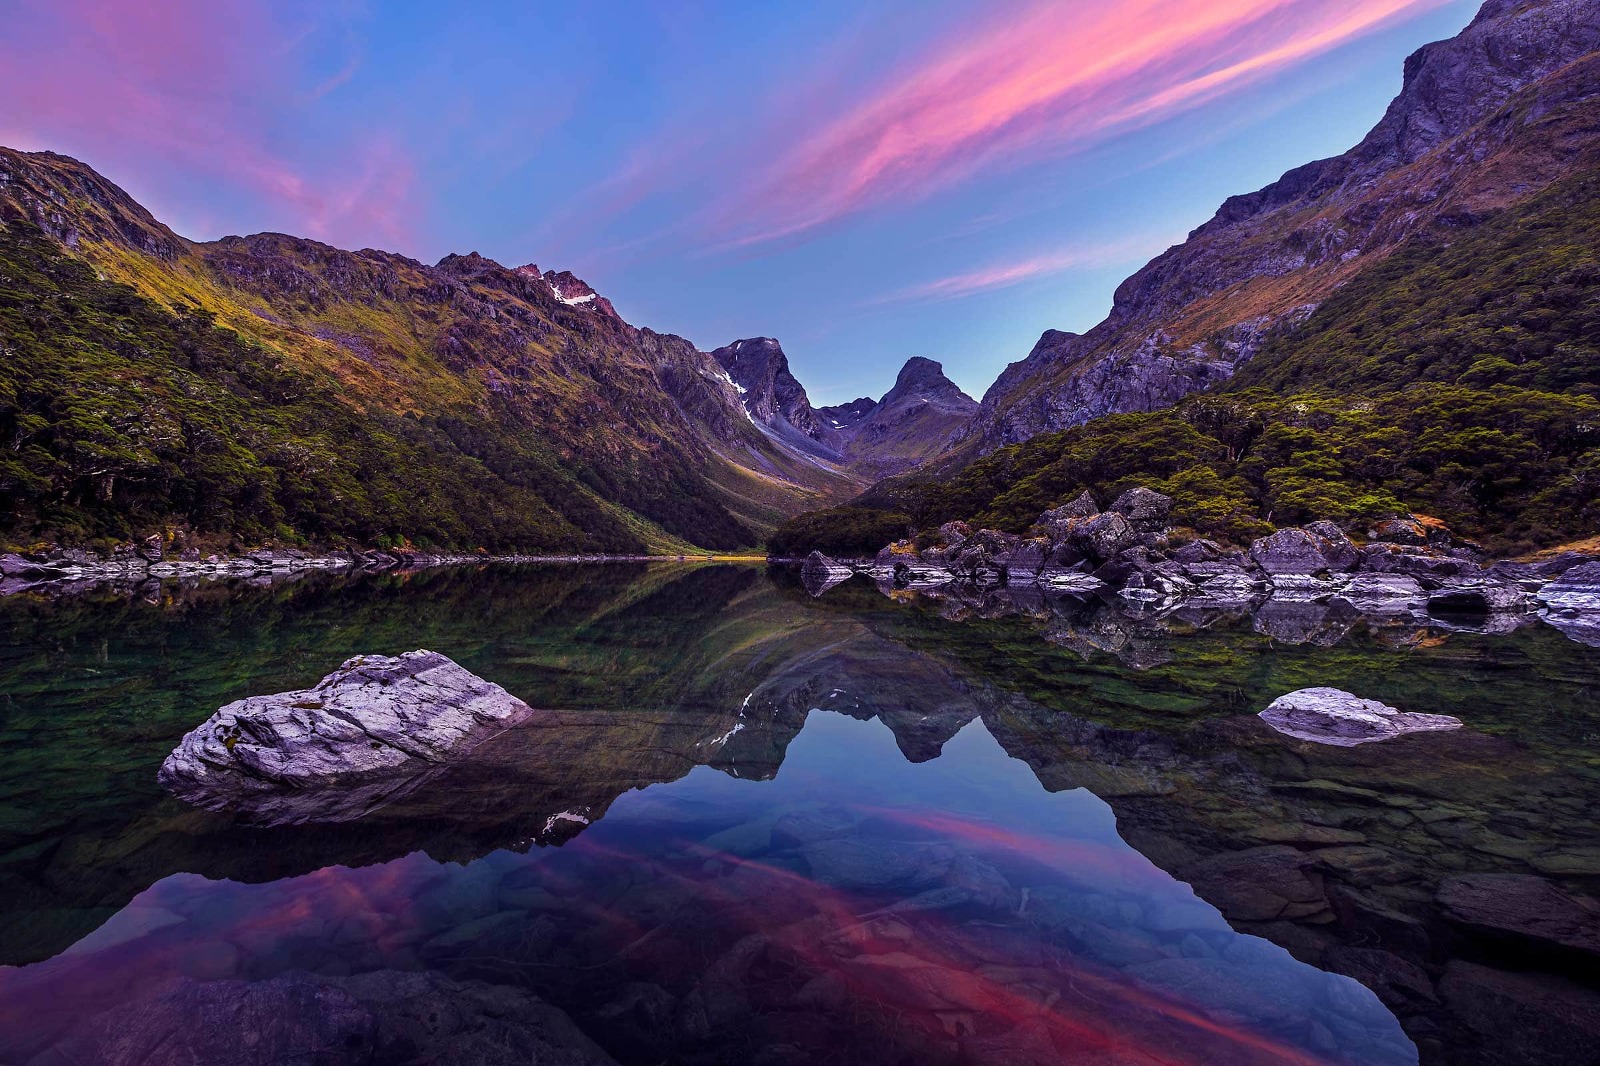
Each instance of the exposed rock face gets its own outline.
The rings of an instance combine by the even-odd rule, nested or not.
[[[880,477],[900,473],[943,452],[964,429],[979,406],[944,375],[940,363],[916,356],[905,362],[892,389],[878,402],[865,397],[837,407],[813,409],[803,386],[793,375],[780,343],[770,337],[739,340],[710,354],[732,379],[752,420],[783,441],[867,476]]]
[[[1253,542],[1250,552],[1251,559],[1269,574],[1298,574],[1309,575],[1335,568],[1344,556],[1339,545],[1306,529],[1286,528]]]
[[[1586,563],[1566,569],[1557,579],[1544,587],[1536,596],[1546,609],[1546,620],[1559,628],[1574,640],[1600,649],[1600,561]]]
[[[904,364],[892,389],[857,421],[838,427],[846,457],[854,467],[879,477],[901,472],[941,454],[964,431],[979,406],[944,375],[941,363],[915,356]]]
[[[812,407],[804,387],[792,374],[784,350],[776,339],[763,337],[740,340],[712,352],[711,356],[735,384],[746,411],[754,421],[788,443],[833,459],[840,458],[840,453],[824,421]]]
[[[351,658],[312,688],[244,699],[223,707],[185,737],[162,765],[157,779],[176,796],[209,809],[242,811],[275,822],[342,820],[360,816],[415,782],[416,776],[460,757],[478,744],[532,715],[531,708],[495,684],[482,680],[436,652],[418,650],[397,657],[367,656]]]
[[[1363,699],[1343,690],[1331,688],[1306,688],[1278,697],[1259,716],[1277,731],[1302,740],[1343,747],[1391,739],[1408,733],[1460,729],[1462,722],[1452,716],[1404,712],[1375,701]]]
[[[982,408],[956,454],[974,455],[1110,413],[1151,410],[1223,381],[1260,349],[1269,332],[1301,323],[1333,291],[1415,234],[1473,224],[1498,209],[1533,195],[1566,174],[1576,141],[1548,151],[1530,122],[1501,113],[1523,89],[1547,90],[1553,104],[1578,112],[1584,105],[1563,95],[1567,67],[1600,48],[1600,7],[1588,0],[1489,1],[1460,36],[1424,47],[1406,61],[1404,88],[1366,139],[1346,154],[1297,167],[1263,190],[1228,200],[1213,219],[1122,284],[1109,317],[1084,335],[1047,330],[1025,359],[1008,367],[983,398]],[[1497,159],[1528,143],[1514,181],[1507,181]]]

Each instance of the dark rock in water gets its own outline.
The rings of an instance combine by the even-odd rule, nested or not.
[[[1594,1048],[1600,1045],[1600,997],[1590,988],[1546,974],[1513,973],[1457,959],[1448,964],[1438,987],[1453,1016],[1461,1020],[1486,1050],[1451,1060],[1464,1066],[1489,1066],[1500,1063],[1515,1063],[1523,1066],[1561,1066],[1594,1063]]]
[[[1600,612],[1600,559],[1578,565],[1567,569],[1539,593],[1538,598],[1547,608],[1555,612],[1588,613]]]
[[[1298,690],[1277,698],[1259,716],[1277,731],[1302,740],[1343,747],[1384,740],[1414,732],[1460,729],[1462,722],[1452,716],[1404,712],[1375,701],[1363,699],[1343,690],[1319,687]]]
[[[1359,611],[1374,614],[1396,614],[1417,611],[1427,606],[1428,597],[1416,579],[1407,575],[1387,573],[1364,573],[1357,575],[1336,594],[1335,601],[1343,601]]]
[[[478,678],[441,654],[420,649],[397,657],[359,656],[348,660],[310,689],[247,698],[224,706],[186,736],[162,764],[157,780],[176,796],[208,809],[240,811],[274,823],[355,818],[391,798],[425,771],[447,764],[533,712],[499,686]]]
[[[339,978],[293,970],[261,981],[180,979],[143,991],[129,1002],[77,1023],[68,1034],[33,1059],[37,1064],[98,1063],[177,1063],[211,1066],[265,1066],[283,1064],[382,1063],[405,1066],[451,1061],[486,1066],[537,1063],[543,1066],[606,1066],[614,1061],[574,1025],[565,1013],[525,991],[506,986],[456,981],[435,972],[377,971]]]
[[[801,570],[802,585],[811,596],[818,597],[837,585],[849,579],[855,573],[849,568],[818,551],[813,551],[807,558]]]
[[[1453,876],[1440,883],[1436,898],[1451,919],[1474,928],[1515,937],[1529,945],[1587,954],[1600,961],[1600,900],[1572,895],[1544,878],[1529,875],[1484,873]]]
[[[1449,556],[1429,554],[1425,551],[1396,545],[1379,543],[1369,545],[1362,551],[1361,568],[1372,572],[1397,573],[1415,577],[1427,588],[1436,588],[1446,583],[1474,579],[1480,575],[1481,569],[1475,561]]]
[[[1149,531],[1163,528],[1173,505],[1172,498],[1144,487],[1135,487],[1122,494],[1110,507],[1110,511],[1123,515],[1136,530]]]

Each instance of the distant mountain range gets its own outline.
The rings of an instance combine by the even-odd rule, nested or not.
[[[156,536],[184,542],[373,541],[507,550],[616,551],[749,548],[789,514],[848,498],[879,474],[896,472],[940,449],[976,403],[919,364],[876,412],[849,431],[818,420],[774,342],[747,342],[777,352],[771,368],[738,362],[740,386],[717,359],[680,338],[630,326],[607,299],[569,272],[506,267],[475,254],[448,256],[432,266],[377,250],[346,251],[278,233],[194,243],[179,237],[107,179],[67,156],[0,150],[0,344],[0,429],[9,447],[0,457],[0,539],[18,547],[56,541],[78,545]]]
[[[941,364],[919,356],[906,361],[890,391],[879,402],[865,397],[834,407],[813,409],[803,386],[794,378],[780,343],[772,338],[743,339],[711,353],[733,381],[752,419],[792,446],[855,472],[881,476],[903,472],[940,455],[954,442],[978,410],[978,404],[944,376]]]
[[[431,266],[381,250],[346,251],[280,233],[188,242],[83,163],[51,153],[0,152],[0,548],[56,543],[107,546],[153,536],[175,543],[345,542],[536,551],[673,551],[754,547],[792,516],[844,503],[875,483],[866,506],[1020,523],[1023,509],[1076,486],[1105,490],[1134,478],[1163,480],[1195,527],[1235,536],[1296,513],[1336,518],[1396,506],[1433,507],[1512,544],[1582,532],[1600,486],[1591,439],[1600,362],[1600,5],[1590,0],[1490,0],[1460,36],[1419,49],[1407,62],[1402,92],[1361,145],[1224,204],[1215,217],[1125,282],[1107,319],[1081,336],[1050,330],[975,403],[929,359],[911,358],[886,396],[815,409],[775,339],[745,338],[714,351],[625,323],[608,300],[572,273],[454,254]],[[1085,427],[1111,450],[1092,464],[1062,431]],[[1334,401],[1357,396],[1370,417],[1358,428]],[[1150,423],[1100,424],[1102,416],[1153,413]],[[1328,452],[1336,422],[1357,442]],[[1509,528],[1525,518],[1544,527],[1517,539]],[[1258,439],[1279,446],[1270,460],[1250,453]]]

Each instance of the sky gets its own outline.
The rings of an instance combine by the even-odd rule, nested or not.
[[[0,0],[0,145],[66,153],[91,164],[191,240],[272,230],[310,236],[344,248],[379,247],[429,262],[473,250],[509,265],[572,270],[608,297],[631,323],[685,336],[707,351],[741,337],[776,336],[817,404],[883,394],[909,356],[934,358],[974,397],[1050,328],[1084,331],[1105,316],[1117,283],[1212,215],[1221,201],[1358,142],[1400,87],[1403,57],[1424,43],[1453,35],[1471,19],[1477,0],[818,0],[803,3],[615,0],[550,4],[489,0],[457,5],[385,0]]]

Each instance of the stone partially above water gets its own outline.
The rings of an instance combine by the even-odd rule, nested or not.
[[[1400,711],[1377,701],[1365,699],[1343,690],[1323,686],[1296,690],[1276,699],[1258,716],[1280,733],[1311,742],[1344,747],[1385,740],[1410,733],[1459,729],[1463,722],[1451,716]]]
[[[435,651],[417,650],[395,657],[362,655],[349,659],[312,688],[248,698],[225,705],[185,737],[163,763],[157,780],[177,797],[207,809],[251,812],[273,822],[352,819],[387,800],[429,771],[447,764],[533,713],[525,703]]]

